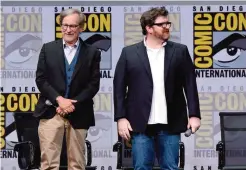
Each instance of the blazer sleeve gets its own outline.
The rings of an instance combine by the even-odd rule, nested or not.
[[[46,44],[44,44],[41,49],[41,50],[38,61],[36,73],[36,77],[35,81],[38,88],[42,95],[48,98],[51,102],[51,103],[56,104],[56,98],[61,95],[52,87],[48,81],[48,72],[46,62],[47,53],[46,52]]]
[[[119,119],[127,117],[126,116],[126,109],[125,98],[127,89],[126,68],[126,55],[125,48],[123,48],[119,59],[116,65],[116,66],[113,83],[114,104],[114,121],[116,121],[116,123]]]
[[[100,86],[100,66],[101,56],[101,52],[96,49],[95,48],[95,52],[92,61],[90,72],[90,78],[88,83],[85,89],[84,89],[75,97],[72,99],[79,101],[77,102],[82,102],[84,101],[93,99],[93,98],[99,90]]]
[[[183,62],[180,64],[183,66],[184,80],[184,89],[187,100],[189,113],[189,117],[196,117],[201,119],[201,117],[199,105],[199,100],[197,86],[196,80],[195,69],[188,50],[187,46],[185,46],[183,54]]]

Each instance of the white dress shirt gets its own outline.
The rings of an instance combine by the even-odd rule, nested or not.
[[[74,46],[70,46],[66,45],[64,39],[63,41],[64,53],[67,60],[70,65],[75,55],[79,44],[79,40],[78,39]]]
[[[158,49],[153,49],[148,47],[146,44],[145,37],[144,39],[144,43],[146,47],[149,61],[153,80],[153,93],[152,100],[151,111],[149,119],[148,124],[166,124],[168,123],[167,118],[167,107],[165,94],[164,71],[164,65],[165,49],[164,47],[166,43],[164,43],[162,47]]]

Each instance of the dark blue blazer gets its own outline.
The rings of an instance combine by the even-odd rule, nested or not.
[[[116,121],[121,118],[127,118],[135,132],[144,132],[149,119],[151,108],[153,89],[153,83],[150,66],[146,49],[142,40],[142,42],[129,46],[123,48],[121,55],[117,63],[113,82],[114,86],[114,120]],[[166,100],[167,101],[168,131],[171,133],[179,133],[187,131],[188,117],[196,117],[201,118],[200,115],[199,103],[195,72],[194,66],[188,51],[187,46],[174,42],[168,41],[165,47],[164,66],[164,76]],[[189,112],[187,113],[187,104]],[[187,99],[186,103],[185,95]]]

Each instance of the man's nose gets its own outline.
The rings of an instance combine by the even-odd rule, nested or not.
[[[69,32],[71,32],[71,30],[70,26],[68,26],[66,31]]]

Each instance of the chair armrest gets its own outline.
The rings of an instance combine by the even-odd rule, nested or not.
[[[220,140],[216,146],[216,151],[218,151],[218,169],[222,169],[224,167],[225,163],[225,150],[224,143],[221,141]]]
[[[113,152],[117,152],[117,167],[115,168],[120,169],[121,169],[122,165],[122,142],[118,142],[120,141],[116,142],[113,146]]]
[[[92,162],[92,148],[91,143],[87,140],[85,140],[85,141],[87,148],[87,162],[86,166],[91,166]]]
[[[179,159],[179,168],[182,169],[184,168],[185,162],[185,147],[183,142],[179,142],[179,148],[180,152]]]
[[[10,141],[15,144],[14,147],[14,149],[19,149],[20,146],[24,144],[29,144],[33,145],[34,144],[30,141],[18,142]],[[19,151],[17,150],[16,150],[17,152]]]

